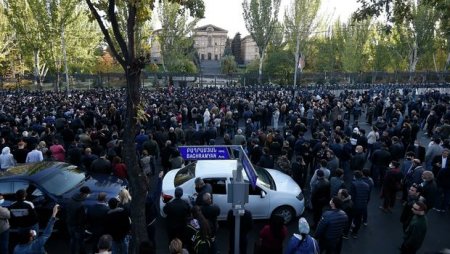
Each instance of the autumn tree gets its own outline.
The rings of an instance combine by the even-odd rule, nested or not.
[[[242,4],[243,8],[243,14],[246,27],[252,38],[256,43],[259,50],[259,58],[258,81],[261,85],[262,81],[262,77],[263,65],[265,59],[266,53],[267,48],[274,34],[274,31],[278,22],[278,16],[281,0],[250,0],[250,4],[247,0],[244,0]]]
[[[285,29],[288,41],[291,46],[295,45],[295,49],[293,52],[295,58],[294,69],[294,87],[297,83],[297,74],[300,56],[300,52],[304,52],[306,42],[309,40],[311,35],[317,27],[319,23],[318,20],[318,11],[322,0],[296,0],[292,1],[290,6],[285,12],[284,21]]]
[[[137,28],[144,22],[150,19],[154,5],[155,0],[132,0],[128,1],[104,0],[85,0],[93,16],[97,22],[112,53],[116,60],[122,67],[125,73],[126,81],[126,103],[124,137],[124,145],[123,156],[127,166],[129,179],[129,185],[133,198],[131,204],[131,219],[133,223],[132,230],[132,253],[138,253],[140,243],[148,239],[146,230],[145,211],[145,203],[148,190],[146,177],[139,166],[136,154],[136,149],[134,141],[136,133],[136,125],[143,110],[141,102],[141,89],[140,76],[142,70],[149,60],[147,56],[137,54],[136,43],[136,34]],[[176,2],[184,6],[190,13],[193,17],[203,17],[204,13],[204,5],[202,0],[174,0],[171,2]]]

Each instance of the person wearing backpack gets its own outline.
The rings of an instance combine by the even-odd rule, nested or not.
[[[301,217],[298,223],[299,234],[294,233],[288,242],[286,249],[284,253],[287,254],[316,254],[320,253],[319,246],[316,239],[309,235],[310,229],[309,225],[305,218]]]
[[[187,249],[189,253],[198,254],[215,254],[212,249],[211,234],[211,227],[210,227],[207,219],[203,215],[199,206],[194,206],[191,210],[191,216],[188,220],[187,225],[183,233],[183,247]]]

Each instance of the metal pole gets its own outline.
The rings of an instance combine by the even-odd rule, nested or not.
[[[242,204],[233,204],[235,220],[235,231],[234,248],[234,252],[235,254],[239,254],[240,252],[239,246],[240,244],[240,215],[239,210],[242,209]],[[240,149],[241,148],[239,152],[239,160],[236,173],[235,180],[237,182],[243,182],[242,171],[242,165],[243,149],[241,145]]]

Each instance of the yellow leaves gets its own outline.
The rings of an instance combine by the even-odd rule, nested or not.
[[[146,113],[142,104],[140,104],[136,106],[136,115],[135,119],[138,121],[147,122],[149,117],[147,113]]]

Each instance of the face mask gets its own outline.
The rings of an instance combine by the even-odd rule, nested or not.
[[[4,199],[0,199],[0,205],[4,203]]]
[[[414,146],[417,147],[420,145],[415,143]]]

